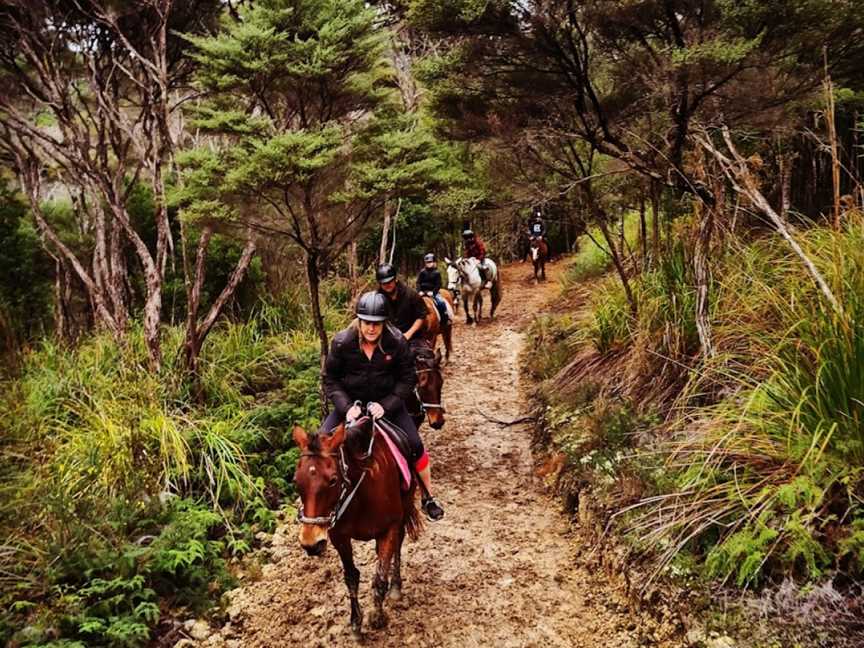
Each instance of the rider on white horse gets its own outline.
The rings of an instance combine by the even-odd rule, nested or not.
[[[467,258],[476,258],[479,263],[479,269],[481,277],[484,283],[484,288],[490,289],[492,284],[492,278],[489,273],[490,269],[486,261],[486,249],[484,244],[480,238],[476,236],[472,230],[468,229],[463,231],[463,239],[464,249],[463,256]]]

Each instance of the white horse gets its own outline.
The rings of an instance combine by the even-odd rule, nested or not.
[[[460,291],[466,315],[466,323],[471,324],[475,321],[480,322],[482,315],[482,311],[484,283],[479,270],[480,262],[474,257],[459,258],[454,261],[446,260],[448,267],[448,286],[451,278],[451,269],[455,270],[461,281]],[[501,299],[500,282],[496,264],[487,258],[486,263],[487,278],[491,285],[490,292],[491,302],[490,319],[494,319],[494,313]],[[469,302],[473,305],[473,309],[469,309]]]
[[[457,268],[450,263],[449,259],[446,259],[447,263],[446,269],[447,275],[447,290],[451,292],[453,299],[454,307],[453,305],[454,312],[457,311],[460,301],[459,297],[461,292],[461,277]]]

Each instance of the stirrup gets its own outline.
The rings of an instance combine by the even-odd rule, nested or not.
[[[433,497],[430,496],[422,499],[421,505],[422,509],[429,519],[433,521],[440,520],[444,515],[444,510]]]

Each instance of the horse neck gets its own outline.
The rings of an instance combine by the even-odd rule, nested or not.
[[[476,292],[480,287],[482,283],[478,267],[475,266],[469,270],[465,270],[462,280],[463,285],[469,289],[469,292]]]
[[[440,323],[440,319],[437,308],[433,299],[427,296],[422,296],[427,310],[426,316],[424,319],[424,326],[427,336],[432,336],[437,335]]]

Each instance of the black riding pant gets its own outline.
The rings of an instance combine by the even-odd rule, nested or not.
[[[412,454],[415,460],[415,466],[418,471],[424,469],[428,463],[428,457],[425,451],[424,445],[416,425],[403,404],[399,410],[395,412],[386,414],[387,420],[404,430],[409,442]],[[328,432],[338,426],[343,421],[336,411],[332,411],[321,425],[320,430]]]

